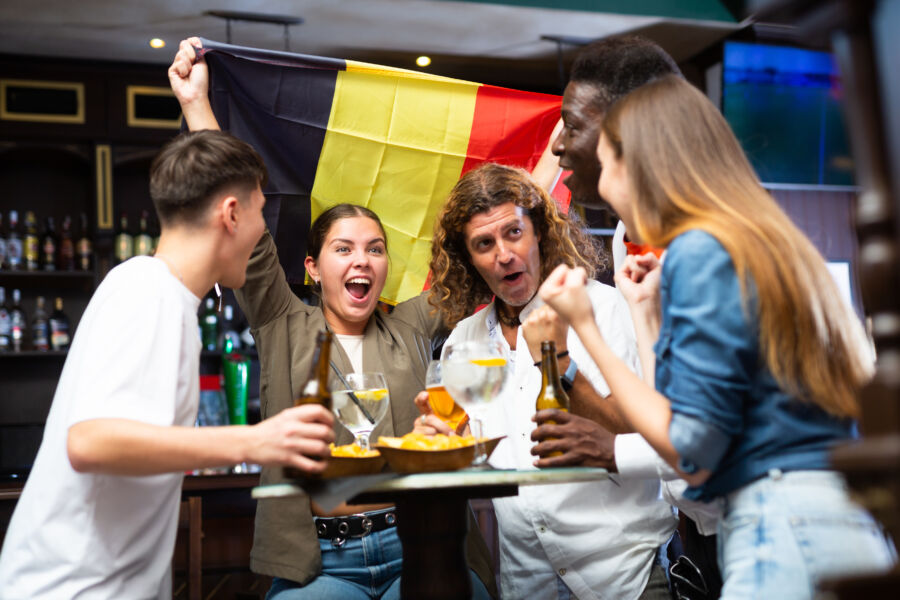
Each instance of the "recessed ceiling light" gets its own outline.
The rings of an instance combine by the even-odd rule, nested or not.
[[[149,45],[153,48],[157,49],[164,48],[166,44],[164,40],[159,38],[154,38],[149,41]]]
[[[419,56],[416,60],[416,64],[420,67],[426,67],[430,65],[431,61],[430,57],[426,56],[422,55],[424,56]]]

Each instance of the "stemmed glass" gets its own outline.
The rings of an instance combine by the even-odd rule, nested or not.
[[[379,372],[364,372],[360,373],[350,373],[345,376],[339,376],[340,380],[332,383],[332,410],[339,421],[354,434],[356,444],[368,452],[370,448],[369,437],[372,431],[388,412],[390,398],[383,374]]]
[[[482,441],[486,404],[501,393],[507,380],[508,363],[503,346],[497,342],[464,341],[448,344],[444,347],[442,359],[443,381],[446,388],[454,400],[462,406],[470,416],[470,425],[475,441],[475,456],[472,463],[472,468],[481,469],[489,468],[485,447]]]
[[[432,360],[426,371],[426,388],[429,398],[429,403],[434,414],[448,425],[453,431],[458,432],[468,421],[468,416],[461,406],[457,404],[447,391],[443,382],[442,365],[441,360]]]

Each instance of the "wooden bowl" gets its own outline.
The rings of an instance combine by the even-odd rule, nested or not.
[[[381,445],[375,446],[385,459],[392,470],[398,473],[420,473],[450,471],[458,470],[470,466],[474,457],[474,445],[446,450],[417,450],[397,448]],[[505,436],[501,436],[484,441],[488,458],[492,453],[497,445]]]
[[[328,463],[326,469],[318,476],[322,478],[332,478],[373,474],[380,472],[383,468],[386,460],[382,454],[381,456],[358,457],[351,457],[333,456],[328,459]]]

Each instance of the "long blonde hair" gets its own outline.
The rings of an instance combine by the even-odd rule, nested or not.
[[[701,92],[680,78],[668,76],[637,89],[609,110],[601,129],[619,158],[623,159],[635,191],[634,217],[637,234],[646,243],[664,247],[686,230],[701,229],[715,237],[731,256],[741,287],[745,310],[755,305],[758,322],[761,357],[781,387],[801,399],[813,402],[835,416],[858,416],[857,393],[873,372],[860,322],[840,296],[820,254],[762,186],[722,115]],[[755,304],[748,301],[748,282],[755,293]]]

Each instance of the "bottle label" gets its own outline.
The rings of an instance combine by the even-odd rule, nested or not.
[[[153,240],[148,236],[144,235],[140,235],[135,239],[134,248],[134,255],[137,256],[151,254]]]
[[[23,256],[23,248],[22,241],[18,238],[9,238],[7,245],[7,253],[8,263],[12,269],[16,269],[21,265]]]
[[[57,328],[53,328],[50,339],[50,344],[54,350],[58,350],[67,348],[69,344],[69,338],[68,329]]]
[[[27,236],[25,239],[24,255],[26,266],[28,270],[33,270],[37,269],[39,257],[39,246],[37,237],[33,236]]]
[[[43,245],[43,261],[45,270],[55,270],[56,245],[53,240],[48,238]]]
[[[119,234],[116,238],[115,253],[116,259],[120,262],[127,260],[133,256],[133,243],[132,236],[127,234]]]
[[[48,327],[46,323],[41,323],[33,325],[33,346],[35,350],[45,351],[49,349]]]
[[[8,349],[10,343],[11,325],[9,313],[0,306],[0,350],[4,350]]]

